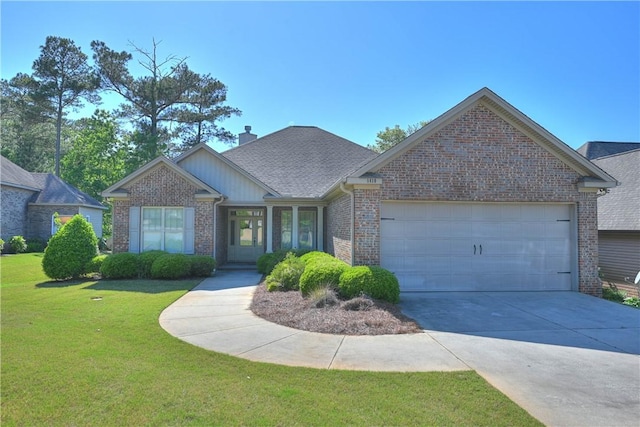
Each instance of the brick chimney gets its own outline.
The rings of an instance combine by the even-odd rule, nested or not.
[[[241,145],[254,140],[257,139],[257,135],[251,133],[251,126],[246,125],[248,126],[245,126],[245,132],[239,134],[239,145]]]

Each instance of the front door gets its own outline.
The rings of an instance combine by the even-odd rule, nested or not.
[[[260,209],[233,209],[229,211],[229,219],[228,262],[255,262],[259,256],[264,253],[264,211]]]

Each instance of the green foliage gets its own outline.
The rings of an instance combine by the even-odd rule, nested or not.
[[[101,275],[106,279],[133,279],[138,277],[139,271],[138,255],[133,253],[123,252],[125,253],[118,253],[107,256],[103,261],[100,270]]]
[[[52,279],[63,280],[71,278],[77,278],[87,273],[87,269],[91,260],[98,254],[97,247],[97,238],[90,223],[81,215],[75,215],[72,219],[63,226],[49,241],[43,257],[42,264],[45,274]]]
[[[625,297],[622,303],[625,305],[631,306],[636,308],[640,308],[640,298],[636,297]]]
[[[26,242],[27,246],[25,252],[29,253],[40,252],[44,252],[47,243],[39,239],[27,239]]]
[[[27,248],[27,244],[26,241],[23,236],[22,236],[16,235],[18,236],[13,236],[9,241],[9,246],[12,253],[21,253],[25,252]]]
[[[137,260],[138,264],[138,270],[140,278],[151,278],[152,276],[151,272],[152,266],[156,259],[163,255],[167,255],[168,252],[160,250],[153,250],[140,253]]]
[[[319,287],[328,285],[334,287],[338,287],[340,277],[343,272],[349,268],[347,264],[329,255],[329,259],[323,256],[313,256],[307,260],[305,269],[300,279],[300,290],[303,296],[306,296],[315,289]]]
[[[87,273],[99,273],[101,269],[101,267],[104,261],[104,260],[109,256],[105,254],[103,255],[98,255],[93,258],[92,259],[89,263],[87,267]]]
[[[191,265],[190,273],[192,277],[209,277],[212,273],[216,266],[216,262],[214,258],[209,256],[203,255],[193,255],[189,257]]]
[[[339,303],[339,300],[336,291],[332,285],[321,285],[311,290],[307,296],[308,304],[312,307],[317,308],[321,308],[333,306]]]
[[[3,239],[0,238],[0,252],[1,254],[4,248],[4,243],[5,243]]]
[[[151,277],[154,279],[168,279],[170,280],[188,277],[191,271],[191,264],[189,259],[186,255],[180,254],[167,254],[159,257],[153,263],[151,270]]]
[[[422,121],[413,125],[409,125],[405,131],[405,129],[401,129],[399,125],[396,125],[392,128],[387,127],[383,130],[378,132],[376,136],[376,140],[374,145],[369,145],[366,147],[376,152],[381,153],[396,145],[421,128],[430,122],[428,121]]]
[[[609,287],[603,287],[602,292],[603,290],[603,298],[612,301],[622,303],[627,296],[627,293],[618,289],[617,287],[613,288]]]
[[[351,267],[342,273],[339,279],[339,292],[346,298],[351,298],[356,297],[362,294],[367,295],[372,298],[387,301],[393,303],[399,303],[400,289],[398,281],[394,274],[384,268],[377,266],[358,266]]]
[[[299,289],[299,284],[300,278],[305,268],[304,262],[302,261],[292,253],[288,253],[283,261],[277,264],[270,274],[266,279],[266,283],[268,291],[274,291],[279,290],[286,291]]]
[[[270,253],[266,253],[260,256],[257,261],[257,269],[259,273],[266,274],[270,274],[275,266],[279,263],[284,260],[286,256],[290,253],[296,255],[294,256],[300,257],[305,254],[309,252],[308,250],[299,249],[297,250],[287,249],[282,249]]]
[[[327,253],[319,251],[312,251],[300,256],[300,258],[306,265],[312,262],[325,260],[326,261],[335,260],[336,258]]]

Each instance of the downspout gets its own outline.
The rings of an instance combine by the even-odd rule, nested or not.
[[[351,258],[350,263],[353,267],[354,263],[354,254],[355,240],[354,242],[355,234],[354,230],[355,224],[355,219],[354,215],[355,207],[355,199],[354,192],[346,189],[343,182],[340,182],[340,190],[349,195],[350,197],[350,209],[351,213],[350,218],[350,229],[351,251]]]
[[[216,232],[217,222],[217,209],[218,205],[225,201],[225,195],[221,195],[220,199],[218,201],[214,202],[213,209],[213,233],[214,239],[213,252],[212,256],[213,256],[217,263],[216,254],[217,241],[218,241]]]

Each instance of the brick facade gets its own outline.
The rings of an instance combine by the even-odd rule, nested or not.
[[[327,229],[327,237],[325,240],[325,251],[346,262],[351,264],[351,207],[351,199],[349,195],[345,194],[332,201],[327,208],[327,221],[325,222]]]
[[[195,207],[195,253],[202,255],[211,255],[213,251],[214,240],[213,231],[213,200],[199,200],[195,197],[199,189],[167,166],[160,164],[124,188],[128,191],[128,200],[116,199],[113,203],[113,252],[125,252],[129,250],[129,207],[136,206],[179,207]]]
[[[2,186],[2,191],[0,215],[0,225],[1,237],[6,243],[14,236],[19,235],[25,237],[27,220],[27,205],[30,198],[34,195],[34,191],[27,190],[13,187]]]
[[[595,193],[579,193],[577,186],[580,175],[510,124],[482,105],[478,104],[377,171],[383,180],[380,190],[355,190],[356,222],[354,264],[380,264],[379,243],[380,239],[379,222],[380,202],[387,200],[459,201],[469,202],[571,202],[577,204],[578,219],[578,241],[579,291],[597,295],[600,291],[597,278],[597,214]]]
[[[27,238],[35,238],[47,242],[51,236],[52,226],[52,220],[53,214],[57,212],[60,216],[72,216],[79,213],[79,208],[76,206],[60,205],[62,206],[50,205],[44,205],[40,206],[36,205],[30,205],[28,212],[28,230],[29,230]]]

